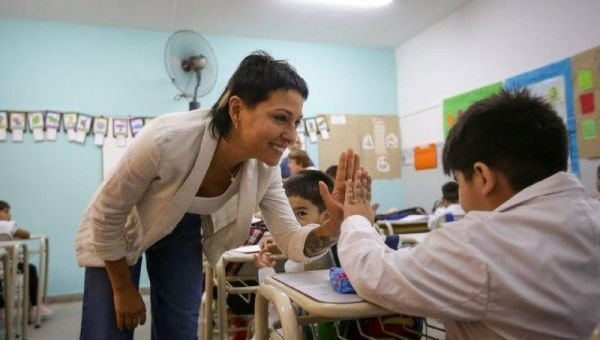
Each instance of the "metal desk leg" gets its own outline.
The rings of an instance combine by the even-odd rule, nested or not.
[[[287,340],[302,340],[302,335],[300,331],[295,311],[288,296],[275,288],[267,284],[268,285],[261,285],[256,294],[255,307],[255,317],[256,339],[263,340],[268,338],[268,301],[274,303],[276,307],[282,324],[283,332],[283,337]]]
[[[214,276],[214,272],[213,268],[209,265],[207,265],[205,271],[205,297],[204,310],[202,310],[202,324],[203,340],[212,340],[213,334],[213,320],[212,315],[214,299],[213,298]]]
[[[222,257],[217,264],[215,269],[217,280],[217,304],[219,320],[219,337],[221,340],[225,340],[229,337],[227,316],[226,295],[227,294],[225,274],[225,265]]]

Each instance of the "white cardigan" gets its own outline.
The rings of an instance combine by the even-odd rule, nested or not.
[[[206,173],[217,145],[217,139],[210,135],[208,110],[198,110],[189,112],[168,114],[152,120],[133,141],[118,164],[98,188],[82,217],[76,239],[77,262],[81,266],[103,267],[106,260],[116,260],[125,257],[129,265],[135,264],[144,251],[171,232],[186,212]],[[223,252],[241,245],[247,238],[252,216],[258,205],[266,223],[279,247],[292,259],[299,261],[307,260],[303,252],[306,236],[315,227],[301,228],[295,218],[282,186],[279,167],[271,167],[254,159],[245,162],[239,172],[241,176],[237,214],[235,221],[214,233],[211,220],[203,215],[203,250],[209,262],[214,266]]]

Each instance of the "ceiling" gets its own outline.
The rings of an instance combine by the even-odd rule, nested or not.
[[[181,29],[191,29],[203,34],[334,43],[394,48],[463,6],[471,0],[394,0],[393,4],[374,8],[338,7],[312,2],[302,3],[298,0],[0,0],[0,16],[10,18],[62,22],[87,25],[106,26],[172,32]]]

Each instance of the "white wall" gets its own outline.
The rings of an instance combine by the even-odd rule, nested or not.
[[[469,4],[396,49],[398,106],[401,122],[402,143],[404,148],[427,143],[443,141],[442,122],[442,99],[498,81],[567,57],[600,44],[600,0],[525,0],[476,0]],[[406,178],[406,205],[424,205],[439,196],[439,184],[445,182],[441,170],[432,170],[436,175],[403,172],[414,177]],[[595,192],[595,169],[600,160],[584,161],[582,163],[582,179],[589,194]],[[428,178],[425,182],[419,177]]]

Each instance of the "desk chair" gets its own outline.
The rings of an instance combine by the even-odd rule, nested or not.
[[[0,274],[4,279],[5,287],[4,291],[5,309],[6,339],[10,340],[16,338],[26,339],[27,322],[29,315],[29,297],[28,290],[29,282],[28,259],[29,257],[27,243],[22,241],[15,241],[7,240],[11,235],[2,234],[0,244],[0,249],[3,249],[6,254],[4,255],[2,272]],[[25,269],[22,273],[18,273],[18,262],[22,262]],[[14,327],[16,322],[16,328]]]

